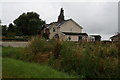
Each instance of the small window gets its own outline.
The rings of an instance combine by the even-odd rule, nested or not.
[[[57,39],[59,39],[59,35],[57,34],[55,34],[54,38]]]
[[[53,28],[53,32],[55,32],[55,28]]]
[[[68,38],[69,42],[71,39],[70,35]]]
[[[79,36],[79,41],[82,40],[82,36]]]

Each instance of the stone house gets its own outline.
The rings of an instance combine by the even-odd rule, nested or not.
[[[64,17],[64,12],[63,8],[61,8],[60,15],[58,17],[58,21],[56,22],[52,22],[49,24],[45,24],[40,31],[41,33],[40,34],[41,38],[45,32],[48,36],[50,38],[48,39],[56,38],[54,39],[59,39],[65,41],[87,41],[88,35],[87,33],[82,33],[82,31],[83,27],[81,26],[76,22],[72,19],[69,19],[65,20]]]

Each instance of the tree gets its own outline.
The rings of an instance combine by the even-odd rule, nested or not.
[[[2,36],[2,31],[1,20],[0,21],[0,36]]]
[[[2,27],[2,36],[6,36],[7,34],[7,26],[5,25],[0,26]]]
[[[40,19],[38,14],[34,12],[26,12],[28,13],[24,13],[21,15],[15,20],[14,21],[15,26],[16,24],[17,34],[18,36],[18,33],[22,33],[24,36],[28,35],[26,36],[37,35],[39,31],[40,30],[42,25],[45,24],[45,21],[44,21]]]
[[[11,23],[10,23],[8,28],[8,32],[16,32],[16,30],[15,26]]]
[[[11,23],[10,22],[7,32],[7,36],[12,37],[14,37],[16,34],[16,27]]]
[[[0,27],[2,22],[0,19]]]

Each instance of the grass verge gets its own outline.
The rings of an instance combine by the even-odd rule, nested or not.
[[[24,62],[22,61],[9,58],[3,58],[2,69],[3,73],[2,71],[2,77],[5,78],[73,78],[73,76],[69,76],[68,74],[61,72],[55,70],[50,67],[43,65],[36,64],[34,63]]]
[[[22,52],[24,48],[16,47],[15,48],[11,47],[2,47],[2,57],[12,57],[10,58],[20,59],[22,56]]]

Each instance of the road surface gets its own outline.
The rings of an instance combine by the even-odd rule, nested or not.
[[[28,43],[29,42],[19,42],[11,41],[7,42],[9,41],[5,42],[0,41],[0,46],[4,46],[6,47],[10,46],[13,47],[26,47]]]

